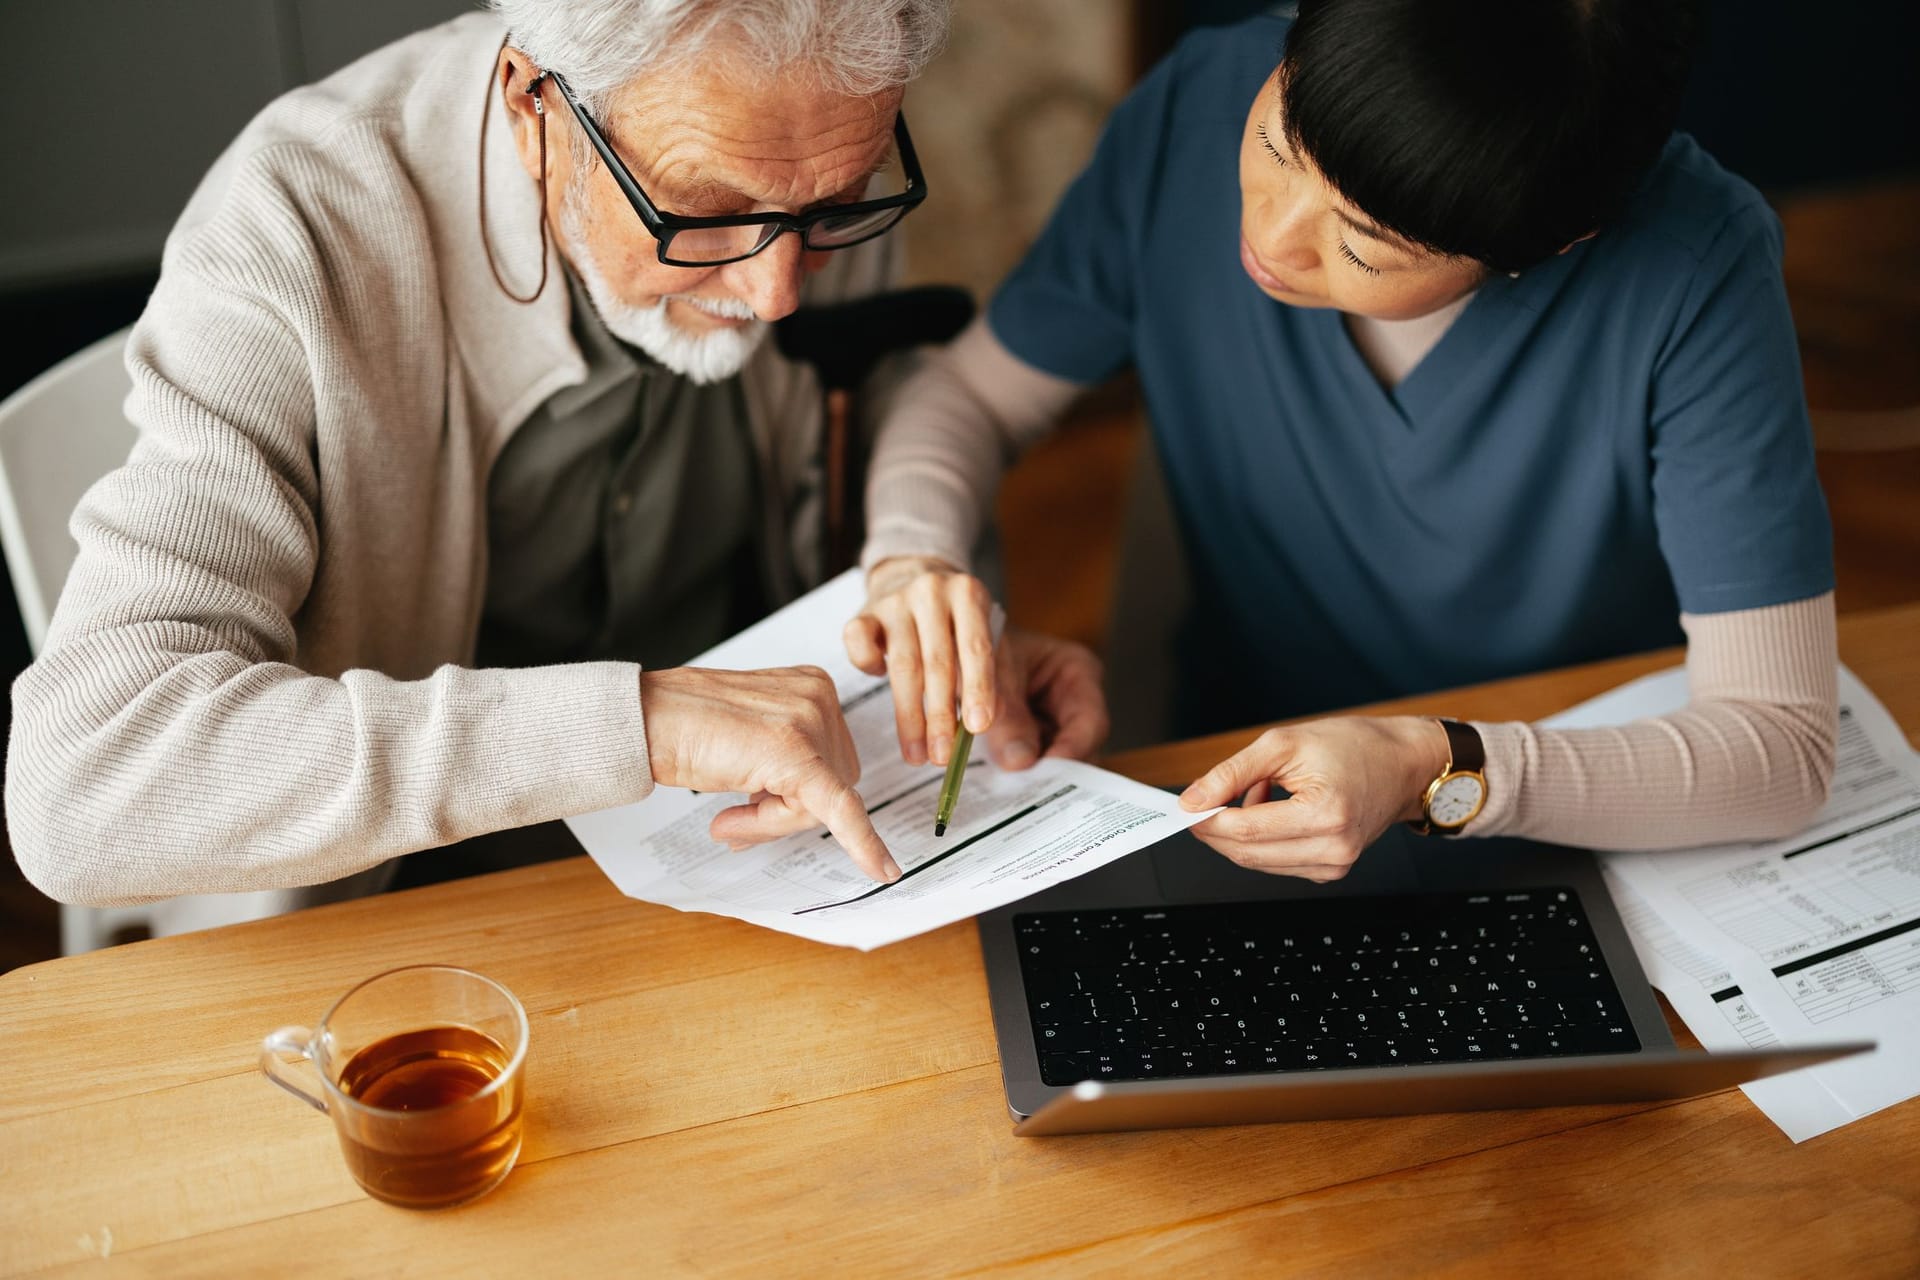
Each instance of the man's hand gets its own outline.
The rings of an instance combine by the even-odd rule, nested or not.
[[[877,835],[855,786],[861,767],[830,676],[817,667],[742,672],[686,668],[642,672],[640,680],[652,774],[656,782],[706,792],[743,792],[751,801],[724,810],[710,823],[710,834],[739,848],[823,823],[864,873],[883,883],[898,880],[901,870]]]
[[[990,592],[980,580],[936,559],[898,557],[880,562],[868,575],[868,605],[844,630],[843,637],[850,660],[865,673],[889,677],[903,759],[912,764],[947,763],[956,731],[955,706],[958,701],[965,725],[978,736],[993,726],[998,695]]]
[[[1298,876],[1323,883],[1343,878],[1363,850],[1396,821],[1420,817],[1423,792],[1449,758],[1445,733],[1436,720],[1413,717],[1374,718],[1344,717],[1269,730],[1191,785],[1180,802],[1190,812],[1242,801],[1192,828],[1193,834],[1238,865],[1265,872]],[[1289,798],[1274,802],[1266,800],[1274,786],[1289,793]]]

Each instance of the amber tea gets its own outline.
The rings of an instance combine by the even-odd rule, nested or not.
[[[400,1206],[435,1209],[481,1197],[508,1175],[520,1150],[525,1067],[531,1031],[522,1005],[504,986],[482,975],[450,965],[414,965],[391,970],[361,982],[336,1001],[315,1029],[285,1025],[263,1039],[260,1068],[270,1081],[333,1120],[352,1177],[372,1196]],[[288,1066],[291,1057],[308,1061],[319,1077],[317,1093]]]
[[[340,1134],[346,1159],[354,1178],[373,1196],[409,1208],[448,1205],[472,1198],[495,1185],[512,1166],[520,1145],[522,1088],[519,1074],[492,1088],[508,1068],[513,1055],[492,1037],[466,1026],[436,1026],[384,1036],[356,1052],[339,1071],[339,1091],[363,1105]]]

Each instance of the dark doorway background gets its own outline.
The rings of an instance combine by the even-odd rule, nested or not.
[[[1815,6],[1780,0],[1706,0],[1707,28],[1679,123],[1722,163],[1769,193],[1920,170],[1920,94],[1915,87],[1920,45],[1920,6],[1886,0],[1833,0]],[[1184,0],[1183,4],[1142,2],[1135,6],[1136,65],[1144,71],[1192,27],[1229,23],[1262,11],[1290,7],[1251,0]]]

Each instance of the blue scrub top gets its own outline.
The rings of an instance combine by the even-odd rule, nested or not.
[[[1678,614],[1750,609],[1819,595],[1833,587],[1830,526],[1815,470],[1795,337],[1779,268],[1781,229],[1760,196],[1680,134],[1671,139],[1620,223],[1515,279],[1493,274],[1426,358],[1391,392],[1374,377],[1334,310],[1293,308],[1264,296],[1239,265],[1239,146],[1247,110],[1279,59],[1286,21],[1267,17],[1191,35],[1114,112],[1089,168],[1072,184],[1039,241],[994,298],[988,320],[999,341],[1029,365],[1085,385],[1135,366],[1188,554],[1197,604],[1182,633],[1183,730],[1219,728],[1501,677],[1680,642]]]

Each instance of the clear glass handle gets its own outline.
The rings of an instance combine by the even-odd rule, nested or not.
[[[292,1055],[312,1062],[311,1042],[313,1037],[308,1027],[290,1026],[278,1029],[266,1037],[262,1044],[260,1063],[263,1073],[275,1084],[324,1114],[328,1111],[324,1099],[302,1087],[290,1073],[283,1055]]]

